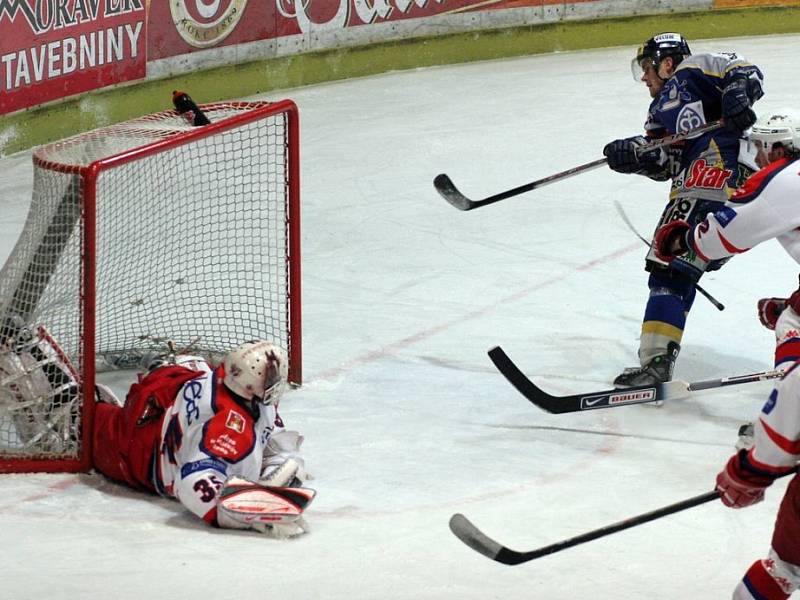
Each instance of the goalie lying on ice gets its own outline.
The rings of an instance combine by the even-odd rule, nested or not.
[[[94,467],[106,476],[134,487],[178,499],[185,507],[208,523],[224,528],[257,530],[275,537],[289,537],[305,533],[308,528],[301,515],[314,496],[314,491],[300,486],[307,477],[299,450],[303,438],[297,432],[285,430],[276,408],[287,377],[287,358],[282,349],[266,341],[244,343],[228,353],[216,369],[198,357],[178,356],[171,362],[163,361],[151,366],[150,372],[130,388],[124,406],[108,390],[102,387],[96,407],[93,443]]]

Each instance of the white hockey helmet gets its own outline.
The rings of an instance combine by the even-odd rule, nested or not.
[[[226,354],[223,363],[225,372],[223,382],[229,389],[240,397],[267,405],[277,403],[284,390],[288,372],[288,360],[284,351],[278,346],[270,342],[262,340],[243,343]]]
[[[750,139],[759,144],[766,153],[770,152],[776,144],[781,144],[788,154],[797,154],[800,150],[800,116],[796,111],[780,110],[758,119],[751,129]]]

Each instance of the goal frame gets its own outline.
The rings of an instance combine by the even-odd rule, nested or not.
[[[85,472],[92,469],[92,438],[94,429],[95,381],[96,377],[95,328],[96,289],[97,183],[101,174],[139,159],[156,155],[266,117],[281,114],[286,114],[286,203],[286,235],[285,259],[287,263],[288,285],[286,300],[289,330],[287,334],[289,363],[288,382],[298,387],[302,382],[302,345],[300,217],[299,116],[297,105],[291,99],[274,102],[236,102],[200,105],[201,109],[212,111],[215,106],[237,104],[257,107],[209,125],[193,128],[178,135],[153,142],[94,161],[84,166],[68,165],[33,155],[34,166],[81,177],[83,189],[81,208],[83,228],[81,271],[82,297],[80,301],[82,305],[81,325],[83,361],[82,377],[80,384],[83,393],[80,428],[81,450],[78,458],[18,458],[11,456],[0,456],[0,473],[35,472]]]

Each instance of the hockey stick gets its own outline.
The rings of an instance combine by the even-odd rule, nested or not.
[[[719,498],[720,492],[714,491],[697,496],[633,517],[618,522],[553,544],[529,551],[516,551],[505,546],[488,537],[461,513],[452,514],[449,524],[451,531],[465,544],[486,557],[506,565],[517,565],[581,544],[679,512]]]
[[[700,381],[691,383],[679,380],[675,380],[655,385],[644,385],[621,389],[616,389],[564,396],[554,396],[546,393],[521,372],[499,346],[491,349],[488,353],[490,358],[497,368],[516,389],[531,402],[546,412],[557,414],[616,407],[626,405],[684,398],[696,391],[778,378],[783,375],[783,371],[775,370],[711,380]]]
[[[599,167],[607,163],[607,158],[602,158],[511,189],[479,200],[472,200],[463,195],[456,187],[448,175],[440,174],[435,177],[433,183],[435,188],[444,199],[457,209],[467,211],[494,203],[532,190],[543,186]],[[637,155],[641,155],[650,151],[688,139],[699,136],[722,127],[722,121],[715,121],[686,132],[678,133],[655,140],[640,147],[637,151]]]
[[[649,512],[638,515],[595,530],[530,551],[515,551],[489,538],[461,513],[452,514],[449,524],[451,531],[465,544],[486,557],[506,565],[515,565],[531,561],[535,559],[637,526],[718,499],[721,495],[717,489],[709,492],[680,501]],[[780,478],[796,474],[798,469],[794,469],[777,477]]]
[[[617,212],[628,227],[648,248],[651,246],[651,242],[649,242],[637,231],[620,204],[616,199],[614,203]],[[718,310],[723,311],[726,307],[711,295],[697,283],[695,283],[695,289],[710,301]]]
[[[440,174],[435,177],[433,183],[435,188],[444,199],[456,208],[463,211],[467,211],[500,201],[510,197],[518,195],[557,181],[600,167],[607,163],[607,158],[602,158],[555,174],[477,201],[470,200],[459,191],[448,175]]]

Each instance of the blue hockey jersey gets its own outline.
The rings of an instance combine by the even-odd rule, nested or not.
[[[755,78],[761,83],[764,77],[757,67],[735,53],[694,54],[683,60],[650,105],[645,128],[647,136],[656,138],[675,133],[685,132],[722,117],[722,91],[735,76]],[[719,129],[714,131],[669,147],[664,151],[665,171],[672,180],[670,198],[685,197],[725,202],[752,172],[739,162],[740,142],[738,133],[727,129]]]

